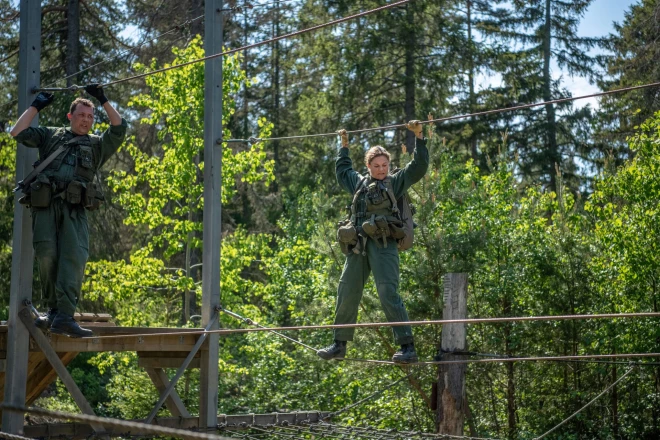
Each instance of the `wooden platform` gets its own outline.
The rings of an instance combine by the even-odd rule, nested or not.
[[[75,318],[85,327],[93,330],[97,336],[116,335],[125,335],[125,338],[100,339],[92,338],[79,339],[46,333],[50,344],[66,367],[80,352],[129,351],[136,351],[139,357],[139,365],[145,369],[159,389],[162,388],[162,368],[178,368],[195,344],[199,335],[168,335],[149,337],[136,337],[130,335],[141,334],[156,334],[160,333],[196,331],[198,329],[118,327],[112,321],[112,317],[106,314],[76,313]],[[57,374],[43,353],[31,337],[29,347],[28,374],[26,392],[26,405],[33,403],[57,378]],[[7,351],[7,324],[0,326],[0,396],[4,395],[5,369]],[[199,352],[188,368],[199,368]]]

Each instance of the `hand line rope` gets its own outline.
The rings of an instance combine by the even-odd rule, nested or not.
[[[30,438],[14,434],[12,434],[2,431],[0,431],[0,438],[2,438],[10,440],[33,440]]]
[[[21,413],[27,413],[44,416],[52,417],[56,419],[67,420],[71,420],[84,423],[97,423],[104,426],[122,428],[126,428],[130,430],[138,430],[142,432],[161,435],[171,437],[177,437],[192,440],[227,440],[227,437],[222,437],[215,435],[207,434],[172,428],[132,421],[128,421],[82,414],[75,414],[32,407],[27,408],[19,406],[0,404],[0,409],[10,411]]]
[[[221,312],[222,312],[249,325],[256,326],[254,327],[265,329],[274,334],[292,342],[310,350],[316,352],[319,350],[298,340],[271,329],[256,322],[249,318],[245,318],[238,314],[223,308],[221,308]]]
[[[278,41],[339,24],[344,22],[349,21],[399,6],[404,5],[412,0],[401,0],[394,3],[356,14],[345,17],[322,24],[273,38],[216,54],[174,65],[118,80],[105,83],[100,86],[104,87],[164,72],[208,60],[239,52],[269,44]]]
[[[660,87],[660,82],[656,82],[642,85],[623,88],[590,94],[547,101],[529,104],[525,104],[472,113],[440,118],[429,120],[420,120],[420,124],[426,124],[444,122],[448,121],[509,112],[525,109],[553,104],[557,104],[591,98],[604,96],[632,91],[647,88]],[[234,142],[243,141],[243,142],[293,140],[302,139],[337,136],[336,132],[326,133],[277,137],[265,138],[252,138],[245,140],[234,140]],[[348,134],[358,134],[367,132],[391,130],[401,128],[405,128],[407,124],[394,124],[377,127],[347,131]]]
[[[626,378],[634,371],[636,367],[632,366],[626,373],[595,397],[589,402],[577,411],[561,422],[556,426],[538,437],[535,437],[534,440],[540,440],[542,439],[556,430],[572,419],[590,406],[594,403],[611,389],[613,388],[620,382]]]
[[[404,364],[391,361],[353,358],[344,358],[343,361],[367,363],[382,365],[409,366],[424,366],[437,365],[460,364],[500,363],[541,361],[552,362],[569,362],[574,360],[593,359],[612,359],[617,358],[630,359],[651,358],[655,357],[660,358],[660,353],[626,353],[624,354],[608,354],[553,356],[515,357],[492,358],[482,359],[469,359],[445,361],[424,361]],[[647,365],[647,363],[639,363],[639,365]]]
[[[438,320],[390,322],[314,325],[309,325],[278,327],[252,328],[221,329],[205,331],[203,329],[188,331],[179,331],[155,333],[94,336],[86,339],[112,339],[132,337],[144,337],[177,336],[183,334],[194,335],[208,333],[228,334],[270,331],[311,330],[350,328],[376,328],[381,327],[416,326],[455,324],[490,324],[523,322],[574,320],[612,319],[631,318],[660,318],[660,312],[644,312],[642,313],[626,313],[579,315],[561,315],[518,317],[480,318],[472,318],[445,320]]]

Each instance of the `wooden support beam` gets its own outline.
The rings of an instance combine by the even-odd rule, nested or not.
[[[465,390],[465,373],[467,368],[467,364],[444,364],[438,366],[436,431],[440,434],[463,436],[463,429],[466,399]],[[467,290],[468,276],[464,273],[449,273],[444,276],[444,300],[443,319],[447,320],[458,319],[463,319],[467,317]],[[447,358],[446,353],[463,352],[467,350],[466,331],[466,324],[443,324],[442,331],[441,353]],[[465,358],[465,356],[449,354],[451,360],[458,360]]]
[[[157,357],[145,356],[143,357],[139,355],[138,360],[138,366],[142,368],[180,368],[184,360],[184,357]],[[187,369],[195,369],[200,367],[200,354],[198,353],[188,366]]]
[[[145,423],[151,423],[169,395],[174,389],[174,387],[183,374],[194,357],[197,353],[208,336],[208,333],[205,333],[200,336],[195,345],[190,352],[179,368],[169,384],[161,394],[159,400],[148,416],[145,420]],[[205,329],[207,331],[214,327],[214,326],[218,321],[218,312],[216,311],[207,325]],[[216,390],[218,386],[216,382]],[[205,356],[202,353],[202,358]],[[217,408],[214,413],[217,413]],[[202,381],[202,387],[204,382]]]
[[[165,405],[173,416],[178,417],[190,417],[190,415],[175,389],[173,389],[165,401]],[[169,378],[163,368],[153,368],[147,367],[145,370],[151,379],[153,383],[159,392],[159,394],[163,394],[170,384]]]
[[[27,386],[26,405],[32,404],[43,392],[51,383],[57,379],[57,374],[43,354],[39,353],[30,353],[30,364],[33,364],[32,358],[41,355],[41,360],[37,363],[29,367]],[[79,354],[74,352],[72,353],[58,353],[59,358],[65,367]]]
[[[43,353],[72,396],[77,405],[84,414],[95,415],[94,411],[82,393],[56,353],[50,345],[47,339],[44,335],[34,324],[32,316],[27,308],[23,308],[19,313],[19,317],[38,346],[42,349]],[[92,424],[92,427],[97,435],[105,435],[105,430],[102,425]]]
[[[307,426],[311,423],[318,423],[331,414],[327,412],[298,412],[294,413],[253,414],[239,415],[219,415],[214,419],[215,425],[226,426],[233,430],[249,429],[253,423],[260,426],[270,425],[287,426]],[[46,425],[34,425],[25,427],[25,435],[32,438],[66,438],[72,440],[85,439],[94,433],[92,429],[88,424],[80,423],[50,423]],[[152,424],[173,428],[198,430],[200,426],[198,417],[174,417],[170,418],[158,418]],[[112,436],[118,436],[123,433],[116,428],[108,428],[107,433]]]

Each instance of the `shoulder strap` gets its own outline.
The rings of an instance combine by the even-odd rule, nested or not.
[[[25,188],[49,165],[63,152],[67,151],[70,147],[78,141],[86,137],[86,136],[79,136],[75,137],[68,141],[63,144],[44,160],[40,162],[38,166],[20,182],[18,184],[14,191]]]
[[[388,176],[385,180],[386,192],[391,203],[393,215],[398,218],[400,212],[398,206],[394,193],[393,186],[391,182],[391,178]]]

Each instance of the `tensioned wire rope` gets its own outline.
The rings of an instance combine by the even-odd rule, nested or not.
[[[170,29],[150,39],[146,40],[134,47],[131,47],[122,51],[115,55],[106,58],[93,65],[87,67],[77,72],[59,79],[39,89],[41,91],[75,91],[83,88],[80,86],[73,86],[64,88],[48,89],[58,82],[63,81],[76,76],[89,70],[105,64],[117,58],[140,49],[140,48],[163,37],[180,30],[189,25],[204,18],[205,14],[200,16],[187,20],[176,25]],[[277,3],[272,1],[272,3],[260,4],[254,5],[250,4],[249,9],[259,9]],[[230,8],[222,9],[222,11],[239,11],[244,8],[237,6]],[[297,0],[280,0],[280,4]],[[178,38],[174,42],[178,41],[182,38]]]
[[[510,112],[542,106],[560,104],[580,100],[605,96],[643,89],[648,88],[660,87],[660,82],[656,82],[641,85],[622,88],[585,95],[557,99],[528,104],[523,104],[471,113],[418,121],[422,124],[440,123],[450,121]],[[337,136],[337,132],[323,133],[264,138],[252,137],[248,139],[229,139],[224,142],[237,142],[250,143],[271,141],[292,140],[299,140],[323,137],[330,137]],[[346,130],[346,134],[358,134],[376,131],[388,131],[406,127],[406,123],[402,123],[369,128],[352,130]]]
[[[236,313],[223,308],[220,311],[246,324],[261,328],[311,351],[316,352],[319,350],[297,339],[288,336],[273,330],[269,327],[261,325],[252,319],[244,317]],[[617,365],[633,365],[649,367],[653,367],[660,366],[660,362],[645,362],[617,361],[597,360],[585,358],[583,359],[560,359],[556,357],[550,360],[543,356],[543,360],[560,362],[594,364]],[[525,359],[529,357],[525,356],[509,356],[500,354],[484,353],[480,353],[468,351],[461,351],[457,352],[443,352],[443,356],[461,356],[482,357],[496,359]],[[367,362],[377,362],[371,360],[363,359],[343,358],[342,361]],[[443,363],[442,359],[435,358],[435,363],[427,364],[422,365],[436,365],[439,363]],[[386,364],[389,365],[394,364],[392,361]],[[398,363],[395,365],[408,365]]]
[[[549,321],[574,320],[612,319],[635,318],[660,318],[660,312],[643,312],[639,313],[622,313],[579,315],[561,315],[514,317],[480,318],[471,318],[444,320],[411,321],[344,324],[328,324],[275,327],[240,328],[229,329],[205,330],[188,329],[179,331],[135,334],[109,335],[88,337],[84,339],[112,339],[132,337],[148,337],[171,336],[207,334],[226,334],[301,330],[318,330],[352,328],[367,328],[409,326],[420,326],[454,324],[492,324],[522,322]]]
[[[101,84],[100,87],[104,87],[165,72],[170,70],[179,68],[239,52],[269,44],[278,41],[329,27],[376,13],[406,4],[414,0],[401,0],[396,2],[366,11],[314,26],[252,44],[210,55],[201,58],[155,70],[113,81]]]
[[[70,420],[85,423],[95,423],[103,426],[110,427],[121,428],[169,437],[176,437],[191,440],[227,440],[229,438],[200,432],[194,432],[181,429],[165,427],[140,422],[123,420],[84,414],[76,414],[50,410],[34,407],[27,407],[4,404],[0,404],[0,410],[31,414],[45,416],[63,420]]]

